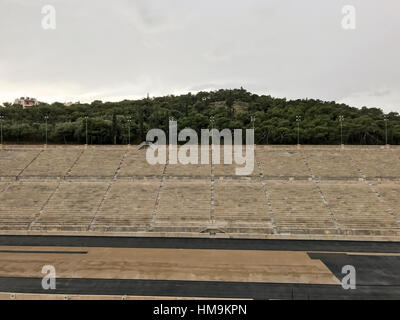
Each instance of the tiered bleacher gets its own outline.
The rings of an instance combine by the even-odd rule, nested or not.
[[[366,183],[350,182],[341,183],[321,182],[321,188],[343,232],[353,234],[372,234],[375,232],[381,232],[384,234],[396,233],[399,227],[395,222],[394,218],[388,211],[389,206],[380,201],[377,196]]]
[[[122,160],[124,155],[128,151],[117,148],[100,148],[92,147],[85,150],[77,162],[72,169],[69,175],[71,177],[96,177],[113,178]]]
[[[17,176],[40,154],[42,150],[24,148],[26,149],[11,148],[13,149],[4,149],[0,150],[0,175],[2,178],[13,177]]]
[[[359,179],[359,174],[357,169],[353,163],[349,154],[346,150],[332,150],[321,150],[318,152],[311,150],[305,150],[304,154],[306,161],[312,172],[312,174],[320,179],[333,179],[337,180],[344,179],[342,180],[351,179]]]
[[[375,187],[384,200],[391,209],[392,207],[393,213],[397,218],[400,222],[400,182],[396,181],[392,181],[394,182],[377,183],[376,182]]]
[[[62,151],[56,148],[50,148],[42,151],[34,161],[21,173],[21,177],[25,178],[30,177],[62,177],[66,175],[73,164],[81,152],[79,149],[73,148],[75,149],[69,148]]]
[[[63,182],[55,192],[37,219],[32,226],[32,230],[50,230],[55,231],[59,230],[82,231],[86,231],[100,205],[108,186],[108,183],[98,182]]]
[[[239,159],[241,157],[246,157],[246,151],[244,147],[242,149],[241,155],[239,150],[232,149],[232,157],[229,157],[229,161],[226,161],[225,157],[225,153],[221,145],[219,155],[220,153],[220,161],[215,160],[213,163],[213,174],[216,178],[233,177],[237,177],[236,170],[238,168],[245,168],[245,163],[236,165],[228,164],[228,162],[235,163],[235,159]],[[259,175],[259,169],[255,160],[253,171],[249,174],[245,174],[244,176],[253,178]],[[254,161],[256,156],[254,152]],[[238,158],[235,156],[238,155]],[[217,153],[217,151],[214,152]]]
[[[222,229],[230,233],[272,233],[273,229],[271,218],[271,212],[268,207],[266,195],[262,184],[256,181],[236,180],[231,181],[227,180],[216,181],[214,188],[214,198],[215,216],[216,224]]]
[[[233,237],[250,235],[264,237],[270,235],[295,236],[400,236],[400,148],[393,146],[389,148],[350,146],[256,146],[254,171],[246,176],[237,176],[234,169],[243,165],[225,164],[221,149],[221,163],[184,165],[171,163],[151,165],[146,160],[147,149],[134,146],[4,146],[0,150],[0,231],[5,232],[77,232],[86,234],[91,232],[148,233],[183,235],[199,235],[203,233],[222,233]]]
[[[335,234],[336,230],[335,225],[328,208],[324,203],[318,190],[316,184],[312,181],[294,181],[290,182],[280,181],[267,181],[267,190],[269,190],[270,200],[273,214],[277,228],[279,233],[330,234]]]
[[[391,149],[387,150],[383,149],[374,150],[368,149],[354,149],[348,152],[355,163],[360,169],[363,174],[367,177],[372,179],[375,178],[391,178],[400,177],[400,155],[396,149]]]
[[[140,150],[134,145],[129,151],[126,157],[123,162],[118,174],[118,178],[153,177],[161,177],[164,169],[164,164],[159,164],[151,165],[147,162],[146,157],[146,150]]]
[[[21,182],[17,181],[4,188],[0,194],[0,230],[28,230],[31,223],[39,213],[45,203],[57,186],[57,182],[47,182],[43,181],[39,183],[33,182]]]
[[[93,230],[100,231],[115,231],[119,232],[132,231],[130,232],[146,231],[152,220],[152,216],[157,195],[160,183],[156,181],[132,182],[118,181],[112,184],[110,191],[104,204],[97,216],[93,226]]]
[[[175,232],[199,232],[210,223],[210,199],[211,195],[210,180],[206,179],[196,180],[191,180],[167,179],[162,187],[160,191],[159,205],[154,226],[154,230],[164,232],[168,231]]]
[[[276,149],[258,146],[256,150],[256,159],[260,162],[264,177],[269,178],[285,178],[296,177],[300,179],[306,179],[312,176],[305,163],[300,151],[294,148],[286,149]]]

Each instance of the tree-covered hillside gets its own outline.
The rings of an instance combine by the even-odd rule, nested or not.
[[[46,128],[45,119],[47,115],[48,143],[83,144],[86,140],[86,116],[89,144],[126,144],[128,140],[128,130],[130,126],[131,143],[139,143],[144,140],[147,130],[157,127],[168,132],[168,121],[171,116],[177,120],[179,130],[188,127],[198,130],[211,127],[210,117],[214,117],[214,128],[246,129],[252,127],[251,117],[255,117],[255,140],[257,144],[297,144],[297,127],[296,116],[301,116],[300,129],[300,143],[305,144],[340,144],[340,126],[339,117],[343,115],[343,142],[347,144],[385,144],[385,124],[388,129],[388,144],[400,144],[400,115],[396,113],[385,114],[378,108],[352,108],[347,105],[310,99],[296,100],[277,99],[270,96],[252,94],[241,88],[233,90],[221,90],[213,92],[202,92],[177,96],[170,96],[131,101],[127,100],[117,103],[96,101],[89,104],[74,104],[67,107],[60,103],[44,104],[24,109],[19,105],[5,104],[4,108],[0,108],[0,114],[3,118],[3,135],[4,143],[41,143],[45,141]]]

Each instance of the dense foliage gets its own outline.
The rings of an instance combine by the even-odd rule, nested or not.
[[[86,140],[86,120],[88,131],[88,143],[93,144],[126,144],[128,140],[128,130],[130,126],[131,143],[139,143],[145,139],[146,133],[150,128],[159,128],[168,132],[168,121],[171,116],[177,120],[179,129],[189,127],[198,131],[210,127],[210,116],[215,118],[214,128],[226,129],[252,128],[251,117],[255,116],[255,139],[257,144],[297,144],[297,129],[296,116],[301,116],[300,129],[300,143],[305,144],[340,144],[340,127],[339,116],[344,116],[343,127],[343,142],[347,144],[385,144],[385,124],[383,111],[376,108],[354,108],[347,105],[311,99],[295,100],[278,99],[270,96],[252,94],[242,88],[233,90],[221,90],[213,92],[202,92],[177,96],[167,96],[133,101],[109,102],[94,101],[90,104],[74,104],[68,107],[60,103],[44,104],[24,109],[19,105],[5,104],[4,108],[0,108],[2,117],[4,143],[41,143],[45,141],[46,124],[45,116],[47,116],[48,143],[83,144]],[[400,115],[396,113],[387,113],[388,144],[400,144]]]

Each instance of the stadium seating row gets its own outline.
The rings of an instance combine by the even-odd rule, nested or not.
[[[127,148],[116,148],[94,147],[84,149],[73,147],[40,149],[36,148],[10,148],[0,150],[0,178],[8,177],[24,179],[31,178],[49,178],[62,177],[77,178],[114,178],[145,177],[159,177],[163,174],[164,164],[151,165],[146,161],[146,150],[139,150],[135,147]],[[358,178],[396,180],[400,180],[400,149],[396,148],[391,149],[333,148],[309,148],[297,149],[293,147],[272,148],[264,146],[257,146],[255,157],[260,166],[255,165],[250,177],[256,177],[261,173],[268,179],[287,179],[306,180],[310,178],[316,178],[320,180],[358,180]],[[213,176],[218,177],[235,177],[235,169],[241,165],[231,164],[224,164],[223,153],[221,149],[221,163],[212,165],[208,164],[170,164],[167,168],[166,174],[170,176],[200,178]]]
[[[217,180],[212,183],[210,179],[181,180],[167,177],[161,189],[159,181],[115,181],[111,182],[69,181],[26,181],[0,182],[0,230],[73,231],[104,231],[127,232],[153,231],[162,232],[201,232],[211,226],[227,233],[262,234],[318,234],[397,235],[399,230],[400,206],[400,182],[375,182],[372,189],[365,181],[325,181],[318,183],[314,181],[266,181],[264,185],[261,180]]]

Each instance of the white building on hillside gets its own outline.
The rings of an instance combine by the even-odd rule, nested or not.
[[[34,106],[38,105],[40,103],[36,100],[38,99],[27,97],[22,97],[18,99],[15,99],[14,104],[17,104],[22,105],[23,108]]]

